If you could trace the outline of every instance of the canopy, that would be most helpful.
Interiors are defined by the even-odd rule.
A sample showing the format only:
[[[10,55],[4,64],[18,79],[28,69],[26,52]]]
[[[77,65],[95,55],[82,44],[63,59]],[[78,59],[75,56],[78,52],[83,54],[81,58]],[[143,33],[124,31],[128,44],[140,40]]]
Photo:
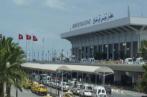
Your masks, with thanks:
[[[46,64],[32,63],[25,63],[21,65],[22,67],[27,68],[38,70],[42,70],[53,71],[73,71],[80,72],[95,73],[114,73],[114,72],[111,68],[102,66],[92,66],[78,65],[72,65],[62,64],[64,65],[58,64]]]
[[[62,65],[60,66],[55,70],[60,71],[71,71],[71,70],[68,66]]]
[[[114,73],[114,71],[108,67],[107,67],[102,66],[102,67],[98,68],[93,72],[97,73]]]

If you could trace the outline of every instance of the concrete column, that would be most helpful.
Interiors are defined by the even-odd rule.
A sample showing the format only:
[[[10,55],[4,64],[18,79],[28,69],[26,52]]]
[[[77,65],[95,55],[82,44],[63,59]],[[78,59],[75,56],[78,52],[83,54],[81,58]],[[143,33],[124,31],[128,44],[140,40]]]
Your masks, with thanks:
[[[104,52],[104,47],[102,43],[101,48],[102,48],[102,52]]]
[[[114,82],[120,82],[121,80],[121,72],[118,71],[114,73]]]
[[[87,48],[87,58],[89,58],[89,54],[90,50],[89,49],[89,45]]]
[[[135,57],[133,55],[133,48],[134,50],[133,46],[133,42],[131,42],[130,51],[130,52],[131,57]]]
[[[114,44],[112,44],[112,59],[114,59]]]
[[[120,59],[120,43],[118,43],[118,56]]]
[[[109,45],[107,45],[109,44],[105,45],[107,54],[107,61],[109,58]]]
[[[86,45],[84,48],[84,58],[86,58]]]
[[[78,71],[77,73],[77,80],[79,80],[78,77],[79,79]]]

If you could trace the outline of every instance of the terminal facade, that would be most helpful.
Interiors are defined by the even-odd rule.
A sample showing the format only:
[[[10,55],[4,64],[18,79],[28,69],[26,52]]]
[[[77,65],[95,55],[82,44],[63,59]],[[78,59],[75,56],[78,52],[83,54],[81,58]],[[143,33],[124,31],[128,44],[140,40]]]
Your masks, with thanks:
[[[79,27],[79,29],[72,30],[68,32],[62,34],[61,37],[70,41],[72,45],[72,55],[74,55],[76,59],[80,61],[83,58],[87,58],[106,59],[124,59],[130,57],[137,57],[140,52],[141,42],[141,41],[146,40],[147,40],[147,18],[139,17],[130,17],[130,16],[122,18],[115,20],[110,20],[113,16],[108,20],[103,22],[100,19],[96,21],[100,21],[101,23],[90,25],[92,26],[80,28],[81,27],[78,26],[82,26],[86,23],[90,23],[89,21],[85,22],[82,24],[82,22],[79,23],[75,26],[75,23],[74,26],[78,28]],[[105,18],[100,18],[103,19]]]
[[[94,58],[98,60],[109,59],[117,60],[119,59],[123,59],[131,57],[132,58],[139,57],[140,53],[141,53],[140,50],[142,41],[147,40],[147,18],[141,17],[130,17],[130,16],[118,19],[116,19],[118,20],[110,19],[114,17],[111,14],[111,18],[107,19],[105,17],[103,18],[98,18],[96,21],[98,21],[98,24],[91,23],[93,24],[91,26],[87,26],[88,23],[89,25],[91,20],[82,22],[75,24],[74,25],[75,31],[74,29],[68,32],[62,34],[61,37],[70,41],[72,45],[72,55],[74,55],[76,60],[80,61],[81,59],[86,58],[86,59],[90,58]],[[124,82],[126,86],[139,83],[143,75],[144,69],[143,71],[142,65],[136,64],[138,65],[132,64],[103,64],[97,63],[97,66],[107,66],[113,69],[114,71],[114,75],[113,80],[115,84],[119,83],[123,85]],[[84,25],[86,25],[85,27],[79,28]],[[95,21],[91,21],[94,22],[96,22]]]

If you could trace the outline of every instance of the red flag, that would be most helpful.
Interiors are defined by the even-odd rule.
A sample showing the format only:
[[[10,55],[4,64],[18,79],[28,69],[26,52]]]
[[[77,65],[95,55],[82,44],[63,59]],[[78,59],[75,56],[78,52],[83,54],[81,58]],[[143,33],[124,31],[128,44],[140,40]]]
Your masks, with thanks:
[[[37,37],[34,35],[33,36],[33,41],[38,41]]]
[[[31,36],[30,35],[26,35],[26,40],[31,40]]]
[[[23,35],[21,34],[19,34],[18,37],[19,40],[22,40],[23,39]]]

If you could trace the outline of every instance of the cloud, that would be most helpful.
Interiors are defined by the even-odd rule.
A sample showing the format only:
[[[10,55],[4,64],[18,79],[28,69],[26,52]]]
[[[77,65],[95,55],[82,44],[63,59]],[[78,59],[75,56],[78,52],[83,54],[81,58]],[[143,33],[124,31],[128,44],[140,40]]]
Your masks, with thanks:
[[[40,4],[43,4],[43,6],[46,6],[53,9],[65,9],[65,0],[12,0],[15,4],[21,6],[33,4],[36,4],[36,2],[39,4],[40,7]],[[39,2],[40,3],[38,3],[38,2]]]
[[[51,8],[60,9],[65,9],[65,2],[64,1],[66,0],[46,0],[45,5]]]
[[[13,2],[17,5],[24,5],[28,4],[28,0],[13,0]]]

